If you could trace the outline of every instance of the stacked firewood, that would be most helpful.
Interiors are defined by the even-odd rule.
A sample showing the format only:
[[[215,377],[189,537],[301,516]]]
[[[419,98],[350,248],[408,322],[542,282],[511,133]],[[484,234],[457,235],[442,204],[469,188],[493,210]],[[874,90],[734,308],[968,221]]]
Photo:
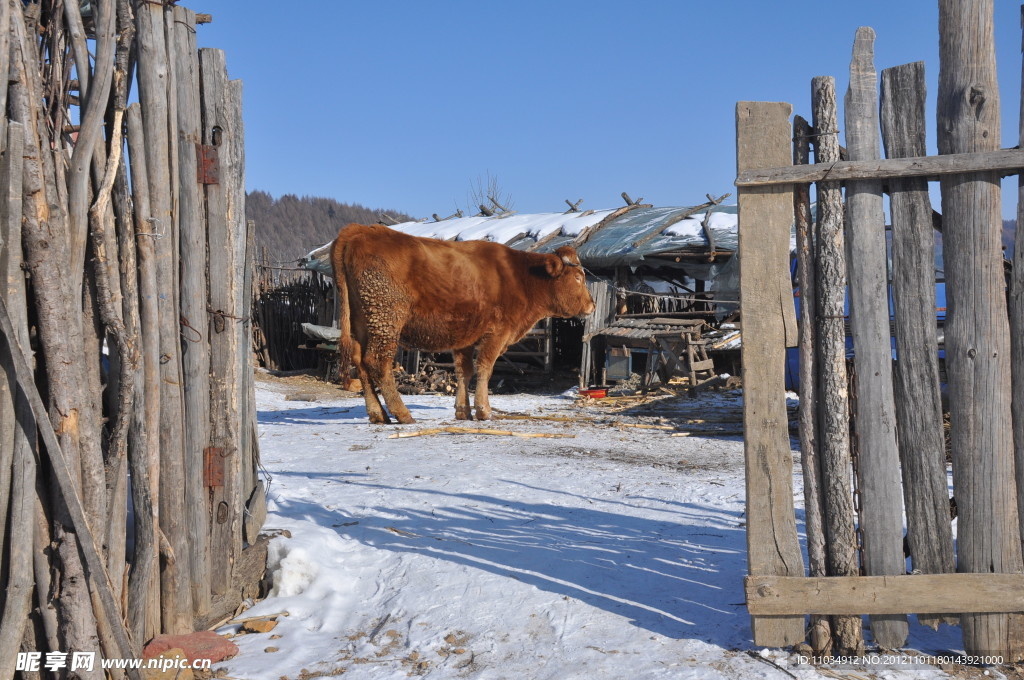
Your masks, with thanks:
[[[403,394],[454,394],[456,386],[456,379],[453,372],[444,369],[428,366],[413,374],[400,367],[396,368],[395,374],[399,392]]]

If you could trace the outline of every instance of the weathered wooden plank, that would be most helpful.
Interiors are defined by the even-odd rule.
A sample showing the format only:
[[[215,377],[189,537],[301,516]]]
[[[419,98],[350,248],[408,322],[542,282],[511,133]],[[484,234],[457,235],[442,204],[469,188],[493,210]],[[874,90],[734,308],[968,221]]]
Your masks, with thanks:
[[[267,514],[266,489],[262,482],[257,481],[251,491],[245,505],[245,513],[243,525],[243,537],[246,543],[250,545],[254,544],[266,519]]]
[[[259,485],[262,489],[263,485],[258,477],[259,463],[259,451],[255,397],[255,388],[252,343],[252,318],[243,323],[244,341],[243,349],[240,353],[243,361],[241,376],[243,383],[242,406],[241,410],[243,417],[241,446],[244,453],[241,490],[245,493]],[[255,221],[246,219],[246,231],[244,261],[244,275],[240,300],[250,316],[253,302],[255,259]],[[246,544],[251,545],[261,529],[266,517],[266,500],[264,495],[261,508],[253,506],[252,500],[247,505],[243,539]],[[257,518],[251,520],[250,515],[258,513]]]
[[[244,522],[256,472],[255,461],[247,444],[252,427],[248,420],[248,384],[253,378],[249,348],[251,343],[251,297],[243,286],[246,276],[249,228],[245,213],[245,158],[243,104],[243,84],[240,79],[227,81],[224,105],[224,119],[227,123],[222,132],[228,137],[221,144],[220,151],[223,186],[225,190],[228,227],[231,233],[230,267],[232,303],[230,330],[234,335],[235,378],[232,384],[234,412],[230,415],[237,420],[233,436],[238,445],[239,453],[232,472],[237,478],[231,501],[235,514],[231,525],[231,560],[233,565],[240,559],[244,546]]]
[[[857,379],[856,418],[855,424],[859,447],[860,526],[863,542],[863,565],[868,575],[901,574],[905,572],[903,549],[902,492],[900,484],[899,456],[896,442],[888,295],[886,240],[881,183],[877,180],[854,180],[847,183],[847,218],[846,222],[851,330]],[[871,160],[879,157],[879,135],[877,95],[877,76],[873,62],[874,31],[869,26],[857,29],[850,69],[850,83],[845,99],[846,140],[849,157],[854,160]],[[908,628],[906,615],[873,615],[871,625],[875,641],[886,650],[905,645]]]
[[[895,385],[897,430],[907,522],[907,538],[914,570],[929,574],[955,572],[955,566],[947,484],[941,398],[939,384],[936,312],[934,235],[927,181],[919,178],[890,180],[889,186],[892,233],[892,285],[896,347]],[[889,157],[914,156],[926,153],[924,62],[915,62],[882,71],[881,122],[884,145]],[[937,627],[943,618],[919,614],[919,622]]]
[[[947,309],[945,332],[946,366],[949,381],[954,488],[959,507],[957,552],[959,572],[1021,573],[1021,538],[1017,512],[1010,405],[1010,376],[1005,364],[1011,353],[1002,261],[1000,179],[996,172],[947,176],[941,182]],[[938,102],[938,149],[941,154],[973,153],[993,150],[1000,140],[999,97],[996,75],[992,0],[939,0],[940,67]],[[973,614],[962,617],[965,651],[969,653],[1001,654],[1009,662],[1024,658],[1024,635],[1019,617],[1002,614]]]
[[[1014,148],[942,156],[838,161],[801,166],[785,166],[746,171],[738,174],[735,183],[737,187],[808,183],[819,181],[843,181],[861,179],[882,179],[896,177],[919,177],[927,179],[938,179],[946,175],[973,172],[998,172],[1004,174],[1015,174],[1024,167],[1024,151]]]
[[[758,188],[739,191],[740,298],[744,329],[743,358],[745,453],[746,464],[748,565],[751,575],[794,575],[803,573],[803,562],[797,539],[793,502],[792,466],[785,399],[784,372],[786,337],[785,313],[794,314],[792,292],[788,282],[789,240],[793,201],[792,191],[786,188]],[[739,102],[736,109],[738,170],[790,161],[789,103]],[[752,617],[755,645],[788,646],[804,639],[804,616]],[[778,273],[788,273],[784,281]]]
[[[826,554],[828,574],[832,576],[852,576],[859,573],[851,491],[851,451],[844,320],[847,272],[844,247],[842,191],[838,182],[820,182],[817,186],[818,203],[815,245],[815,266],[817,286],[817,314],[816,335],[818,350],[816,361],[819,374],[818,419],[820,423],[819,447],[821,460],[823,522],[827,539]],[[830,162],[839,158],[838,130],[835,80],[831,77],[812,78],[812,103],[816,162]],[[835,617],[832,622],[835,652],[842,654],[857,653],[864,647],[860,618]]]
[[[1016,612],[1024,608],[1024,574],[997,574],[949,573],[951,574],[838,577],[803,577],[749,576],[744,579],[748,609],[753,613],[768,615],[782,615],[796,613],[860,615],[865,614],[883,615],[935,609],[952,612],[984,611],[989,612]]]

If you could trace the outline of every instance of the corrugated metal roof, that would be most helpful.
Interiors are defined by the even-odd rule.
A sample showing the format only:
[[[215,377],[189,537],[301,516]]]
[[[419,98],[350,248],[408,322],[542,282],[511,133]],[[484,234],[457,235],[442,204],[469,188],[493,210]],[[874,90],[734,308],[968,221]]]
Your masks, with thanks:
[[[665,207],[649,207],[630,211],[610,221],[595,232],[577,249],[582,262],[591,267],[635,266],[648,257],[656,254],[686,250],[709,251],[711,245],[701,224],[706,210],[682,219],[693,208]],[[737,247],[737,218],[735,206],[724,206],[713,209],[709,226],[717,251],[735,251]]]

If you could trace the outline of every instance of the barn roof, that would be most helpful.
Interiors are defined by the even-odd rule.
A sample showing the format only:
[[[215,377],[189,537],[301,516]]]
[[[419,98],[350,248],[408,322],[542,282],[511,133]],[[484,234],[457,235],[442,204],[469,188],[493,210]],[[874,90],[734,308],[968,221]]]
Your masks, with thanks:
[[[637,266],[650,257],[684,257],[711,253],[730,254],[737,249],[737,206],[714,206],[706,229],[701,225],[708,208],[633,206],[627,208],[570,213],[515,214],[453,218],[439,221],[403,222],[390,227],[412,235],[449,240],[488,240],[502,243],[518,249],[551,252],[563,245],[574,245],[584,266],[594,268]],[[305,268],[330,273],[329,243],[310,252],[302,263]]]

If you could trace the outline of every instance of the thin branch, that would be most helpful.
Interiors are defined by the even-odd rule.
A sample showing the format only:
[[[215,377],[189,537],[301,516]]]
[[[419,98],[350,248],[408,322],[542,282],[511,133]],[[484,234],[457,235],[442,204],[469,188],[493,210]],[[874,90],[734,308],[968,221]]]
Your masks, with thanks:
[[[111,194],[122,152],[123,109],[116,109],[114,115],[111,148],[102,183],[97,194],[97,198],[89,212],[93,250],[96,261],[94,269],[100,314],[107,331],[115,341],[122,368],[122,379],[119,386],[119,405],[116,422],[111,435],[111,442],[116,458],[121,459],[127,451],[127,430],[130,420],[134,395],[134,382],[125,377],[134,373],[138,366],[139,355],[134,338],[128,336],[121,313],[113,299],[108,272],[105,238],[113,229],[113,213],[110,207]],[[114,80],[123,80],[123,73],[118,70]]]

